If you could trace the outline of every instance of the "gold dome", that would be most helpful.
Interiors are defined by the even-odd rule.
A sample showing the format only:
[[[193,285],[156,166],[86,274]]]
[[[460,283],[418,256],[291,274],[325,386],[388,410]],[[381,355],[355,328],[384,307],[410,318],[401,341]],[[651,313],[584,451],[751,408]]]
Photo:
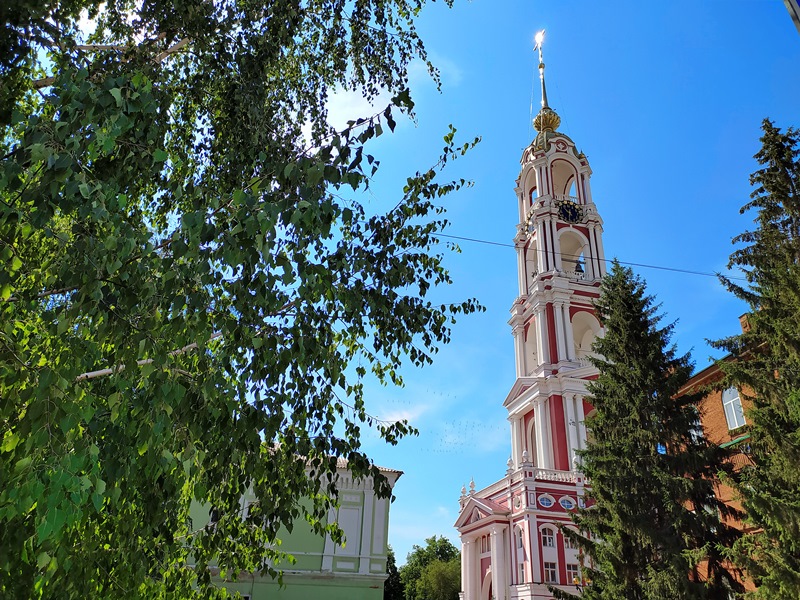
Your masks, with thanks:
[[[539,132],[550,131],[555,132],[560,124],[561,120],[557,113],[548,106],[544,106],[538,113],[533,122],[534,128]]]

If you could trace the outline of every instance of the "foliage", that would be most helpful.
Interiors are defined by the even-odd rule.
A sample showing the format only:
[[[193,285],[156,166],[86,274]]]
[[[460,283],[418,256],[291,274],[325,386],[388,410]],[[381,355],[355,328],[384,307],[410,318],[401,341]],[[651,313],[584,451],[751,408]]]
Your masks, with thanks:
[[[670,341],[673,325],[662,326],[658,308],[646,293],[644,282],[616,261],[604,281],[596,307],[606,335],[597,339],[593,348],[600,356],[593,359],[600,376],[587,387],[596,412],[585,421],[592,434],[586,450],[580,453],[583,471],[593,484],[588,496],[590,507],[579,511],[574,520],[586,537],[565,530],[564,534],[574,539],[585,557],[584,576],[590,582],[581,597],[591,599],[665,600],[718,598],[728,600],[730,591],[738,589],[722,558],[723,548],[731,544],[736,531],[720,522],[719,511],[728,514],[727,508],[714,497],[715,474],[721,468],[724,452],[696,434],[697,394],[677,394],[691,376],[692,366],[688,355],[678,356]],[[560,599],[570,594],[556,593]]]
[[[461,585],[461,563],[459,558],[455,558],[448,561],[434,560],[425,567],[417,584],[417,597],[421,600],[457,600]]]
[[[390,494],[387,482],[360,448],[361,427],[374,427],[389,444],[412,431],[407,422],[383,422],[368,414],[363,395],[366,377],[400,385],[401,364],[425,365],[448,336],[455,315],[478,309],[474,301],[439,305],[428,298],[431,287],[450,283],[435,234],[447,225],[439,199],[465,182],[437,183],[437,171],[470,146],[455,147],[451,130],[438,165],[411,177],[386,214],[369,214],[355,194],[367,189],[379,163],[365,148],[413,107],[407,86],[409,60],[427,57],[413,26],[422,0],[305,1],[208,0],[54,0],[3,3],[0,171],[0,355],[0,596],[13,598],[174,597],[215,594],[208,564],[217,564],[223,577],[259,570],[272,575],[286,562],[275,533],[304,518],[318,531],[339,532],[323,520],[336,497],[336,457],[346,457],[355,476],[373,476],[378,493]],[[372,100],[383,89],[394,95],[391,106],[338,132],[327,126],[325,100],[335,89],[356,89]],[[219,518],[214,528],[192,523],[188,511],[192,502],[215,508]],[[259,500],[243,518],[239,499],[250,488]],[[81,13],[97,22],[88,39],[77,25]]]
[[[405,591],[405,599],[410,600],[428,600],[427,593],[438,593],[442,590],[449,590],[448,573],[453,567],[441,567],[440,564],[447,565],[456,561],[460,566],[460,552],[445,536],[433,536],[426,539],[424,548],[415,544],[407,557],[406,563],[400,568],[400,575]],[[434,563],[439,563],[430,574],[426,576],[427,568]],[[460,588],[460,568],[459,566],[456,588],[456,593]]]
[[[752,406],[746,414],[749,429],[752,464],[742,472],[738,487],[749,523],[757,532],[743,537],[736,545],[735,558],[760,587],[751,597],[769,599],[800,597],[800,406],[800,239],[800,131],[791,127],[784,133],[768,120],[763,121],[762,147],[755,156],[761,168],[751,175],[750,182],[755,188],[741,212],[755,211],[756,228],[737,236],[733,241],[744,245],[731,254],[730,265],[744,270],[748,284],[741,286],[730,280],[724,280],[730,291],[749,304],[748,329],[743,334],[716,343],[733,354],[733,359],[719,362],[727,377],[726,384],[737,386]]]
[[[404,596],[404,590],[403,585],[396,563],[395,554],[393,548],[389,545],[387,560],[387,578],[384,583],[384,600],[403,600]]]

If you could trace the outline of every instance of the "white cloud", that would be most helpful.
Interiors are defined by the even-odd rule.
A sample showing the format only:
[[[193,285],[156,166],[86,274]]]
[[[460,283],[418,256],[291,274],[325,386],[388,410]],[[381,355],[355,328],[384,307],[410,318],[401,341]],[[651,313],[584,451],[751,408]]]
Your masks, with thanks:
[[[329,124],[335,128],[340,130],[346,127],[348,121],[369,117],[385,109],[391,100],[390,95],[384,91],[371,101],[367,100],[359,91],[339,90],[331,94],[327,103]]]

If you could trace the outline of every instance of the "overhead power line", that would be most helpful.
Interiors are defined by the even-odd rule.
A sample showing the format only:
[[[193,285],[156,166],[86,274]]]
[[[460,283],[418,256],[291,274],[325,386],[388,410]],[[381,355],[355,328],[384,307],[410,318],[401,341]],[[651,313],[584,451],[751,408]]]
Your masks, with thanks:
[[[622,265],[666,271],[694,275],[717,278],[719,275],[715,273],[657,265],[648,264],[617,260]],[[458,240],[510,248],[516,248],[513,244],[504,243],[461,236],[457,236],[438,233],[436,235],[440,237]],[[746,281],[746,278],[738,276],[725,276],[729,279],[734,280]],[[601,259],[607,263],[612,263],[613,259]]]

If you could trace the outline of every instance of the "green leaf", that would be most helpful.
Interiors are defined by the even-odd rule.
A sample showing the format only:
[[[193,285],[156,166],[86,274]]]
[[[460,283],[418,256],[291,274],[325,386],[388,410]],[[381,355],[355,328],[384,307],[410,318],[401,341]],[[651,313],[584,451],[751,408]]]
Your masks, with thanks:
[[[0,444],[0,451],[5,452],[10,452],[18,445],[21,440],[17,433],[9,430],[6,430],[3,436],[2,444]]]
[[[121,107],[123,101],[122,96],[122,92],[120,88],[113,88],[109,90],[109,92],[115,100],[118,107]]]

